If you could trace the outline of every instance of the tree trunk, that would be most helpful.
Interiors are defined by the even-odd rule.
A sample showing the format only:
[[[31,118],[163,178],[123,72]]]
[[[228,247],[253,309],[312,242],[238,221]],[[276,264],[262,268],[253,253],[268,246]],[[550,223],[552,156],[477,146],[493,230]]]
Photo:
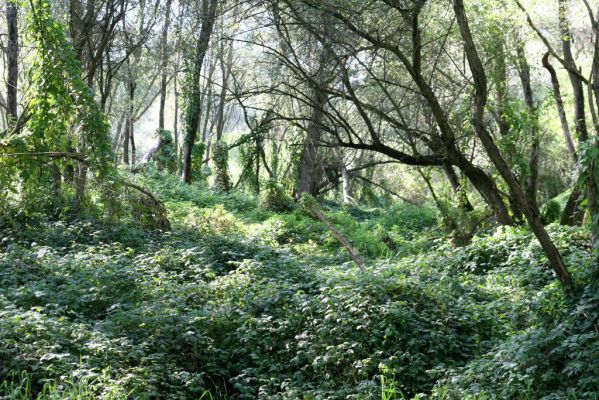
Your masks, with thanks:
[[[174,90],[175,94],[174,103],[174,113],[173,132],[175,149],[177,157],[179,156],[179,134],[178,130],[179,108],[179,99],[177,74],[175,74],[174,79]]]
[[[577,163],[578,158],[574,142],[571,135],[567,119],[561,94],[560,84],[555,70],[549,60],[550,53],[546,52],[542,59],[543,66],[547,69],[550,75],[553,88],[553,93],[556,104],[556,106],[559,116],[563,134],[571,157],[574,163]]]
[[[134,126],[135,122],[134,117],[134,102],[136,85],[134,81],[131,73],[129,74],[128,91],[128,110],[126,119],[123,155],[123,160],[125,164],[130,165],[128,164],[134,165],[135,163],[136,152],[134,134]],[[129,148],[130,146],[131,156],[129,154]]]
[[[221,51],[221,65],[222,83],[218,107],[217,114],[216,140],[220,141],[223,135],[225,122],[224,113],[226,102],[226,97],[233,61],[233,42],[230,40],[226,62],[223,54],[224,48]]]
[[[18,25],[17,2],[10,0],[7,3],[7,9],[6,11],[8,30],[7,63],[8,74],[7,81],[7,111],[9,120],[17,120],[17,98],[18,76],[18,54],[19,50],[18,39]]]
[[[530,69],[524,50],[523,44],[521,43],[517,46],[518,64],[518,70],[521,82],[524,98],[529,112],[531,116],[531,126],[529,127],[531,136],[531,145],[529,161],[529,170],[526,179],[526,193],[529,202],[533,208],[538,209],[537,192],[540,141],[539,134],[539,126],[537,110],[534,100],[532,88],[531,84]]]
[[[481,169],[468,162],[467,162],[459,166],[459,167],[477,190],[491,209],[498,223],[502,225],[512,225],[513,221],[494,181]]]
[[[170,17],[172,0],[167,0],[165,7],[165,20],[162,33],[161,42],[162,59],[161,66],[161,75],[160,98],[159,121],[159,129],[164,129],[165,125],[165,108],[167,93],[167,69],[169,53],[168,48],[168,32],[170,25]]]
[[[583,88],[583,83],[579,76],[571,70],[578,69],[572,54],[571,43],[571,34],[568,19],[568,9],[567,0],[558,0],[559,4],[559,20],[561,41],[564,60],[570,66],[568,73],[573,92],[574,110],[576,133],[579,140],[579,146],[588,140],[588,132],[586,122],[584,93]],[[585,194],[575,187],[567,203],[574,207],[564,209],[562,216],[562,220],[582,223],[583,213],[579,212],[578,208],[581,201],[580,196]]]
[[[308,193],[312,195],[316,195],[316,171],[318,167],[318,146],[321,136],[321,126],[324,116],[322,109],[326,104],[328,97],[320,88],[314,87],[311,101],[312,109],[310,120],[307,129],[307,135],[304,144],[300,168],[300,178],[298,194],[304,193]]]
[[[459,178],[454,169],[450,164],[443,165],[443,170],[452,188],[454,193],[458,198],[458,203],[459,207],[467,211],[472,211],[475,209],[470,202],[466,192],[465,188],[462,188]]]
[[[473,127],[487,154],[508,186],[521,207],[531,228],[541,245],[547,257],[550,264],[565,290],[570,290],[572,285],[570,275],[558,251],[544,227],[537,209],[529,201],[525,193],[500,152],[486,128],[484,120],[485,107],[487,99],[487,80],[483,65],[474,44],[462,0],[454,0],[454,9],[461,36],[464,42],[464,48],[475,85],[475,93],[473,101],[473,112],[472,121]]]
[[[129,112],[127,112],[127,115],[125,119],[125,125],[123,139],[123,162],[125,165],[129,165],[129,149],[130,137],[129,139],[130,133],[130,125],[132,120],[129,116]]]
[[[575,121],[577,135],[581,143],[588,139],[588,135],[585,112],[585,104],[583,86],[583,82],[577,74],[569,70],[568,75],[571,82],[573,93]],[[570,65],[572,69],[576,70],[577,68],[575,61],[572,54],[571,43],[571,33],[568,18],[568,0],[558,0],[559,4],[559,17],[560,33],[563,55],[565,62]]]
[[[359,267],[362,272],[365,272],[365,266],[363,261],[351,244],[349,242],[336,228],[328,219],[317,207],[312,198],[311,201],[305,202],[304,208],[309,214],[323,223],[329,230],[338,242],[345,248],[355,264]]]
[[[116,163],[118,157],[116,156],[120,147],[121,141],[122,141],[123,125],[126,118],[126,112],[122,112],[120,117],[119,118],[117,123],[116,130],[112,146],[112,150],[115,156],[115,161]]]
[[[588,181],[588,208],[591,220],[592,232],[592,249],[594,254],[598,254],[599,250],[599,183],[597,171],[597,157],[591,162]],[[599,109],[599,10],[593,21],[592,19],[592,24],[595,36],[594,51],[592,66],[592,78],[590,87],[598,111]],[[595,131],[594,146],[599,147],[599,122],[596,115],[594,119],[595,127]],[[593,105],[592,100],[589,105]],[[589,16],[593,19],[592,15]],[[595,154],[599,153],[598,150]]]
[[[199,121],[200,75],[205,55],[208,49],[209,44],[216,16],[216,9],[218,4],[218,0],[202,0],[202,25],[195,51],[191,85],[191,89],[186,112],[186,134],[184,146],[183,163],[182,180],[186,183],[191,183],[191,174],[192,152],[196,139]]]
[[[308,193],[314,196],[317,194],[317,179],[316,172],[319,166],[318,153],[318,149],[322,131],[321,127],[324,119],[324,109],[328,100],[328,96],[323,89],[326,84],[327,75],[333,55],[328,44],[322,43],[322,47],[320,51],[316,83],[312,88],[311,101],[311,115],[308,124],[306,138],[304,144],[300,167],[300,177],[298,195],[304,193]],[[331,29],[332,25],[326,15],[321,16],[325,35],[325,40],[332,35]]]

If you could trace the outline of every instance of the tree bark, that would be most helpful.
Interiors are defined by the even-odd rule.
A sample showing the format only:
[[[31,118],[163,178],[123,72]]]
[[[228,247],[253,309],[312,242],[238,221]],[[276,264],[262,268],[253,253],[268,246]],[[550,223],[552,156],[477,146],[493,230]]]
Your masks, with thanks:
[[[364,262],[353,247],[349,242],[336,228],[320,210],[318,210],[316,205],[309,202],[304,207],[309,214],[323,223],[329,230],[333,235],[338,242],[345,248],[355,264],[359,267],[362,272],[366,272]]]
[[[462,188],[459,178],[454,169],[452,165],[447,164],[443,165],[443,170],[452,188],[454,193],[458,198],[458,203],[459,207],[467,211],[473,211],[474,209],[467,195],[465,188]]]
[[[184,147],[182,180],[190,185],[192,176],[191,175],[192,151],[196,140],[199,120],[200,76],[204,58],[208,48],[216,17],[216,11],[219,0],[202,0],[202,25],[195,51],[190,94],[186,114],[187,126]]]
[[[578,157],[575,146],[569,127],[561,93],[560,84],[555,70],[549,60],[550,53],[546,52],[542,59],[542,63],[545,69],[547,69],[550,75],[553,89],[553,93],[556,104],[556,106],[559,116],[563,134],[568,148],[569,153],[574,163],[577,163]]]
[[[129,157],[130,129],[130,125],[132,121],[132,120],[129,116],[129,111],[127,111],[127,115],[125,119],[125,125],[123,137],[123,162],[125,165],[129,165]]]
[[[514,223],[505,204],[495,183],[483,170],[469,162],[467,162],[460,165],[459,167],[484,199],[491,209],[498,223],[502,225],[511,225]]]
[[[308,193],[314,196],[316,195],[316,171],[318,167],[318,147],[321,137],[321,126],[324,115],[321,110],[325,105],[327,101],[327,95],[319,88],[314,87],[313,90],[311,104],[314,105],[307,129],[307,133],[302,154],[300,168],[300,179],[299,183],[298,194],[304,193]]]
[[[326,83],[329,66],[333,56],[328,43],[321,43],[322,47],[319,55],[317,77],[314,86],[313,84],[310,104],[312,105],[311,113],[307,128],[301,160],[300,169],[299,185],[297,194],[308,193],[314,196],[317,194],[317,179],[316,172],[319,166],[318,153],[319,143],[321,140],[322,129],[321,128],[324,118],[324,109],[328,100],[328,95],[324,89]],[[321,19],[325,35],[322,40],[326,40],[332,36],[330,19],[325,15],[321,15]]]
[[[597,157],[591,163],[589,167],[588,190],[588,210],[591,218],[592,234],[592,249],[594,254],[598,254],[599,250],[599,187]],[[594,34],[594,50],[592,66],[592,76],[590,88],[598,111],[599,109],[599,10],[594,19],[592,13],[589,8],[589,14],[592,23]],[[599,149],[599,122],[596,115],[594,119],[595,129],[594,146]],[[590,106],[594,103],[590,99]],[[595,154],[599,153],[598,150]]]
[[[530,69],[524,50],[523,44],[521,43],[517,46],[518,66],[518,70],[521,82],[524,97],[531,119],[531,126],[529,127],[531,138],[531,145],[529,161],[529,170],[526,177],[526,193],[529,202],[533,208],[538,209],[537,191],[539,160],[539,149],[540,145],[539,130],[539,126],[537,110],[534,100],[531,82]]]
[[[7,3],[7,7],[6,11],[8,30],[7,63],[8,76],[7,77],[7,111],[9,120],[17,120],[17,99],[18,77],[18,54],[19,50],[18,37],[18,20],[17,5],[16,1],[10,0]]]
[[[162,53],[161,68],[160,102],[159,115],[159,129],[164,129],[165,125],[165,108],[167,93],[167,70],[169,53],[168,44],[168,33],[170,25],[170,20],[172,0],[167,0],[165,7],[165,19],[161,39],[161,49]]]
[[[473,102],[473,114],[472,119],[473,127],[487,154],[508,186],[521,207],[532,231],[540,243],[547,257],[550,264],[565,290],[570,290],[572,285],[570,274],[562,259],[560,254],[544,227],[538,211],[529,201],[524,191],[509,167],[486,128],[484,120],[485,107],[488,95],[486,74],[473,40],[462,0],[454,0],[454,9],[461,36],[464,42],[464,48],[475,87],[475,92]]]
[[[559,6],[559,18],[560,34],[564,61],[572,67],[568,71],[568,75],[570,80],[573,92],[574,109],[576,132],[581,143],[588,139],[588,133],[585,112],[585,100],[582,80],[579,75],[571,71],[578,69],[572,54],[571,43],[572,38],[568,18],[568,0],[558,0]]]
[[[559,6],[559,25],[563,56],[565,63],[569,66],[568,71],[568,75],[572,86],[574,106],[574,112],[576,132],[579,142],[579,146],[588,140],[588,133],[586,121],[583,85],[580,75],[574,72],[578,70],[572,54],[571,43],[571,35],[570,26],[568,20],[568,7],[567,0],[558,0]],[[562,220],[568,224],[582,223],[583,213],[578,210],[579,205],[582,201],[581,196],[585,196],[584,192],[577,188],[574,188],[567,202],[570,207],[566,207],[562,214]]]
[[[225,122],[224,113],[226,102],[226,96],[233,64],[233,41],[229,42],[228,52],[226,60],[224,54],[224,45],[221,51],[221,67],[222,83],[217,112],[216,140],[220,141],[223,135]]]

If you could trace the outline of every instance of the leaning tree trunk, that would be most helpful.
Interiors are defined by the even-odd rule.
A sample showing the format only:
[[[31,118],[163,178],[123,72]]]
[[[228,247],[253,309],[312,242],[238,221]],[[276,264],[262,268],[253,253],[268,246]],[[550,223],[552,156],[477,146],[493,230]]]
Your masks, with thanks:
[[[571,43],[571,33],[568,18],[568,11],[567,0],[559,0],[559,16],[560,34],[564,61],[569,65],[568,74],[571,83],[573,94],[575,123],[576,131],[579,141],[579,146],[588,140],[588,132],[586,123],[585,106],[585,100],[582,80],[578,74],[574,72],[577,68],[575,61],[572,54]],[[567,206],[562,213],[562,222],[571,225],[577,223],[581,223],[584,213],[579,211],[578,209],[584,195],[583,191],[575,187],[567,202]]]
[[[454,9],[461,36],[464,42],[464,48],[475,85],[475,92],[473,102],[473,112],[472,121],[474,130],[481,142],[487,154],[508,186],[521,207],[531,229],[540,243],[552,268],[565,289],[570,291],[572,284],[570,274],[558,251],[544,227],[537,209],[529,201],[524,191],[506,162],[485,126],[484,117],[486,103],[488,94],[487,89],[487,77],[473,40],[464,8],[463,0],[454,0]]]
[[[542,59],[542,63],[545,69],[549,72],[551,79],[553,89],[553,93],[556,104],[556,106],[559,116],[563,134],[568,148],[569,153],[575,163],[577,162],[578,158],[575,147],[569,127],[564,107],[559,81],[555,70],[549,60],[550,53],[546,52]]]

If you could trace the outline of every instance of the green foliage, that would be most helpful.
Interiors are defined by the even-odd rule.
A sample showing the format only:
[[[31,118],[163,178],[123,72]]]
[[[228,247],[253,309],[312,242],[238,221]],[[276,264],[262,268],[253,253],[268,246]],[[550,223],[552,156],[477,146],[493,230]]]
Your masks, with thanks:
[[[455,249],[438,231],[436,210],[399,204],[386,209],[344,208],[332,203],[318,205],[369,261],[367,273],[358,273],[324,227],[298,210],[279,214],[259,208],[257,198],[242,193],[212,191],[199,184],[185,185],[165,172],[150,170],[135,176],[138,183],[152,187],[164,200],[175,229],[170,232],[149,231],[133,225],[95,220],[55,221],[31,218],[0,226],[0,377],[0,394],[14,398],[98,398],[331,399],[456,398],[536,398],[574,393],[581,398],[591,398],[597,372],[597,278],[590,275],[589,233],[581,228],[548,227],[576,280],[577,287],[587,288],[567,299],[547,267],[541,248],[525,228],[503,228],[474,238],[470,245]],[[397,247],[393,252],[383,240],[392,238]]]
[[[124,400],[130,397],[132,393],[128,393],[116,384],[112,383],[106,381],[106,370],[102,376],[91,379],[87,377],[76,377],[72,379],[45,382],[39,393],[34,393],[32,386],[35,382],[35,377],[24,371],[17,377],[14,373],[10,374],[10,379],[3,382],[0,386],[0,394],[4,400],[27,400],[33,398],[40,400],[93,400],[98,398],[98,394],[101,393],[101,398],[105,400]]]
[[[210,174],[209,168],[204,165],[204,159],[206,151],[206,143],[195,143],[192,149],[192,162],[191,169],[192,173],[191,175],[193,180],[204,184],[207,180],[207,178]]]
[[[18,153],[19,157],[3,158],[0,162],[0,184],[10,191],[3,191],[0,199],[6,201],[17,198],[21,200],[21,206],[30,210],[52,207],[56,209],[69,209],[75,193],[74,185],[84,186],[81,178],[75,178],[75,174],[85,175],[88,167],[98,177],[106,177],[114,173],[113,169],[108,124],[95,101],[93,91],[85,84],[76,54],[65,33],[64,26],[53,17],[50,2],[46,0],[34,0],[27,13],[26,36],[27,44],[34,50],[29,54],[31,64],[27,72],[30,83],[26,94],[28,118],[22,133],[5,137],[0,144],[3,153]],[[76,158],[57,154],[77,154]],[[75,160],[82,157],[85,161]]]
[[[544,223],[549,224],[547,223],[559,222],[561,215],[561,205],[556,199],[552,199],[543,205],[542,210],[541,209]]]
[[[255,115],[250,121],[251,132],[240,139],[241,145],[239,146],[241,159],[241,167],[242,169],[239,180],[239,184],[247,187],[254,192],[259,192],[260,184],[259,168],[261,161],[261,155],[264,154],[264,141],[266,136],[271,129],[271,120],[272,116],[269,110],[259,121]],[[273,154],[273,172],[276,178],[278,166],[278,154]]]
[[[174,174],[178,169],[178,161],[173,138],[171,131],[162,129],[163,130],[157,130],[156,135],[160,136],[161,146],[157,154],[153,157],[153,161],[159,171],[164,170]],[[192,166],[193,168],[194,157],[195,146],[192,152]]]
[[[266,209],[271,211],[280,212],[291,211],[294,207],[294,202],[292,197],[286,193],[285,185],[272,180],[270,180],[265,183],[263,191],[261,195],[260,202],[261,206]]]
[[[231,188],[231,182],[228,167],[228,145],[223,141],[216,141],[213,146],[212,157],[215,168],[215,178],[214,185],[216,189],[223,192],[228,192]]]

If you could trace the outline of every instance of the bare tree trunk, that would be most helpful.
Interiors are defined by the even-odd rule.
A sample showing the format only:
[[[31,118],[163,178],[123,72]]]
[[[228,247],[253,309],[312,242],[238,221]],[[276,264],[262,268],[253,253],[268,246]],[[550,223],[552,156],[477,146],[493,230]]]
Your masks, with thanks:
[[[114,154],[116,155],[119,149],[122,138],[123,126],[123,124],[126,118],[127,113],[122,111],[121,115],[118,120],[112,148]]]
[[[458,203],[459,207],[467,211],[473,211],[474,208],[470,202],[466,192],[465,188],[462,188],[459,178],[454,169],[452,165],[446,164],[442,166],[445,174],[449,181],[454,193],[458,198]]]
[[[7,7],[6,11],[8,30],[7,63],[8,74],[7,81],[7,110],[9,119],[17,120],[17,97],[18,75],[18,54],[19,50],[18,37],[18,23],[17,5],[16,1],[9,0],[7,3]]]
[[[134,117],[135,109],[134,104],[136,85],[130,71],[129,75],[128,90],[128,107],[127,118],[125,126],[125,132],[123,152],[123,160],[125,164],[130,165],[128,164],[134,165],[135,163],[136,152],[134,134],[134,127],[135,121]],[[131,152],[131,156],[129,156],[129,147]]]
[[[588,137],[585,112],[585,104],[583,87],[583,83],[578,74],[573,73],[569,69],[568,74],[571,82],[573,93],[576,132],[581,142],[587,141]],[[563,58],[574,70],[578,69],[572,54],[571,43],[571,33],[568,18],[568,0],[558,0],[559,4],[559,15],[560,35],[562,44]]]
[[[178,83],[177,74],[175,74],[174,79],[174,90],[175,94],[174,103],[174,116],[173,131],[175,148],[177,156],[179,156],[179,134],[178,130],[179,110],[179,100]]]
[[[195,52],[190,95],[186,112],[187,123],[184,147],[183,163],[182,180],[186,183],[191,183],[191,174],[192,152],[196,139],[199,121],[200,75],[205,55],[207,51],[215,22],[218,0],[202,0],[202,25]]]
[[[127,112],[127,116],[125,119],[125,125],[123,139],[123,162],[125,165],[129,165],[129,149],[130,137],[129,139],[130,133],[130,125],[132,121],[132,120],[129,116],[129,112]]]
[[[599,182],[597,172],[597,159],[594,159],[589,167],[590,168],[588,182],[588,208],[591,220],[592,232],[592,249],[594,254],[599,254]],[[592,79],[590,85],[591,92],[598,110],[599,110],[599,10],[594,18],[589,8],[589,15],[591,19],[593,30],[595,35],[594,40],[594,50],[592,66]],[[594,146],[599,147],[599,122],[594,112],[594,117],[595,131]],[[593,110],[593,101],[589,100],[590,109]]]
[[[131,120],[130,125],[129,124],[130,131],[129,135],[131,148],[131,159],[130,161],[132,166],[134,166],[136,162],[136,148],[134,132],[135,122],[134,120]]]
[[[170,17],[172,0],[167,0],[165,7],[165,20],[161,40],[162,59],[161,66],[161,75],[160,98],[159,121],[159,129],[164,129],[165,125],[164,116],[165,118],[165,108],[167,93],[167,69],[169,53],[168,48],[168,33],[170,25]]]
[[[538,209],[537,192],[538,173],[540,140],[539,135],[539,127],[537,109],[534,101],[530,75],[530,68],[524,50],[523,44],[521,43],[517,46],[518,64],[518,70],[522,86],[525,102],[531,117],[532,125],[530,126],[531,142],[531,146],[529,162],[529,170],[526,179],[526,194],[530,203],[533,208]]]
[[[328,96],[323,89],[326,84],[327,74],[332,57],[330,46],[326,43],[321,43],[322,47],[319,56],[319,62],[317,74],[317,83],[313,86],[312,91],[310,104],[312,105],[311,114],[307,129],[307,135],[304,144],[300,168],[300,177],[298,195],[304,193],[308,193],[314,196],[317,194],[317,181],[316,172],[319,166],[318,153],[318,149],[322,131],[322,125],[324,117],[324,109],[328,100]],[[332,35],[331,29],[332,25],[326,15],[322,15],[321,18],[325,35],[324,40]]]
[[[553,94],[556,102],[556,106],[559,116],[563,134],[571,157],[572,157],[574,163],[577,163],[578,158],[574,142],[571,135],[567,119],[561,94],[560,84],[555,70],[549,60],[550,53],[546,52],[542,59],[543,66],[547,69],[550,75],[553,88]]]
[[[310,215],[319,220],[326,226],[333,235],[338,242],[345,248],[355,264],[359,267],[362,272],[365,272],[365,266],[363,261],[356,251],[346,238],[342,235],[323,213],[318,209],[316,204],[312,204],[313,200],[305,203],[304,208]]]
[[[565,62],[570,66],[568,73],[573,92],[575,125],[576,127],[576,132],[580,145],[588,140],[588,132],[586,122],[584,93],[583,88],[583,83],[578,74],[574,73],[571,69],[576,70],[577,68],[575,61],[572,54],[571,43],[571,33],[568,18],[568,9],[567,0],[558,0],[559,4],[559,21],[563,55]],[[567,203],[570,206],[565,208],[562,214],[562,221],[570,224],[581,223],[584,214],[578,210],[579,206],[582,201],[581,196],[586,195],[580,189],[574,188]]]
[[[322,110],[327,101],[327,96],[320,88],[316,87],[313,90],[311,103],[313,107],[307,130],[307,135],[305,141],[301,160],[300,171],[300,177],[298,194],[304,193],[308,193],[312,195],[316,195],[316,172],[318,165],[318,146],[321,136],[321,125],[324,116]]]
[[[547,257],[550,264],[565,290],[570,290],[572,285],[570,274],[563,261],[560,254],[544,227],[537,208],[529,202],[525,193],[500,152],[486,128],[484,121],[485,106],[487,99],[487,80],[485,71],[472,37],[462,0],[454,0],[454,9],[461,36],[464,42],[464,47],[475,86],[475,90],[472,121],[474,129],[482,144],[487,154],[508,186],[521,207],[531,228],[541,245]]]
[[[228,54],[225,62],[224,47],[221,51],[221,67],[222,83],[217,114],[216,140],[220,141],[223,135],[225,122],[224,113],[226,102],[226,96],[232,68],[233,66],[233,42],[229,40]]]

